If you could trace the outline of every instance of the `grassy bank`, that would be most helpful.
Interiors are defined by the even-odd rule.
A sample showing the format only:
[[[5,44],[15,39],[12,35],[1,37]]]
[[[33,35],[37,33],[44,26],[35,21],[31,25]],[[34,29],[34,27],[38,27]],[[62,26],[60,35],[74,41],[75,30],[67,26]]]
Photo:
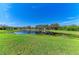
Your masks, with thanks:
[[[71,31],[59,30],[47,30],[50,32],[60,33],[67,34],[78,35],[79,35],[79,31]]]
[[[21,35],[7,34],[0,34],[0,54],[19,54],[17,55],[22,54],[34,54],[32,55],[37,54],[79,54],[79,38],[72,37],[60,36],[55,36],[41,35],[29,35],[31,34],[27,35]]]
[[[50,35],[42,35],[28,34],[17,34],[19,35],[15,34],[9,34],[5,33],[9,31],[7,31],[0,31],[1,32],[3,33],[0,33],[0,54],[3,55],[1,54],[9,55],[7,54],[11,55],[16,54],[17,55],[21,55],[19,54],[23,55],[21,54],[25,55],[29,54],[30,55],[34,54],[33,55],[39,54],[38,55],[42,54],[40,55],[46,54],[44,55],[51,54],[79,54],[79,38],[78,37],[68,36],[62,35],[58,36]]]

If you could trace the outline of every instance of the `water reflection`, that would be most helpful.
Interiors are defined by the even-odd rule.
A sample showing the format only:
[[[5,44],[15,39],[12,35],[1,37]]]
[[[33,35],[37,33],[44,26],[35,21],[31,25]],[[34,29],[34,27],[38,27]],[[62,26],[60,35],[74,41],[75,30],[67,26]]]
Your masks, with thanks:
[[[14,32],[14,34],[36,34],[36,32],[34,31],[17,31],[19,32]]]

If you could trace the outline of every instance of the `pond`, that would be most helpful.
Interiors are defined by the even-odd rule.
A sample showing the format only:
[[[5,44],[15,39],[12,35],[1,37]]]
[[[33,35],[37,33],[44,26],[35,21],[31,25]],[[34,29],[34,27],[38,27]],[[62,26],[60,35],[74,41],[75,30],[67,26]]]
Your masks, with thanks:
[[[45,31],[47,32],[37,31],[33,31],[23,30],[23,31],[11,32],[8,33],[11,34],[39,34],[52,35],[67,35],[69,34],[61,33],[51,32],[47,31],[49,32]]]
[[[44,34],[51,35],[55,35],[56,33],[51,32],[47,32],[35,31],[19,31],[15,32],[11,32],[10,34]]]
[[[36,32],[34,31],[19,31],[15,32],[12,32],[12,34],[36,34]]]
[[[11,34],[42,34],[42,32],[38,31],[19,31],[15,32],[11,32]]]

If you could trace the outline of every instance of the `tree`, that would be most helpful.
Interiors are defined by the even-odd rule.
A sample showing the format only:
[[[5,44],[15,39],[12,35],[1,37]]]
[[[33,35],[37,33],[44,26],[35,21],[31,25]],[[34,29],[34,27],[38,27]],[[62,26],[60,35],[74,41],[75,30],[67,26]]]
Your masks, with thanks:
[[[53,24],[52,23],[49,27],[51,28],[49,29],[54,29],[55,30],[59,29],[60,25],[57,23]]]

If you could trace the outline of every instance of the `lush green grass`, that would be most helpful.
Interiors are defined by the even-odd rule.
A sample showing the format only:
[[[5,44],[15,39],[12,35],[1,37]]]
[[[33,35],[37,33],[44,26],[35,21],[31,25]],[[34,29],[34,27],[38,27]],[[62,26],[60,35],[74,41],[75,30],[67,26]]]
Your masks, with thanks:
[[[0,30],[0,34],[5,33],[14,32],[19,31],[21,30]]]
[[[30,34],[22,35],[24,34],[20,35],[22,34],[15,35],[17,34],[11,34],[1,33],[0,36],[0,54],[7,54],[11,55],[12,54],[34,54],[32,55],[37,54],[79,54],[79,38],[71,36],[64,36],[66,35],[56,36],[42,35],[36,35]]]
[[[0,34],[0,54],[79,54],[79,39],[78,41],[79,38],[70,37],[62,36],[55,36],[41,35],[21,35],[7,34]]]
[[[51,32],[62,33],[68,34],[79,35],[79,31],[71,31],[59,30],[47,30]]]

